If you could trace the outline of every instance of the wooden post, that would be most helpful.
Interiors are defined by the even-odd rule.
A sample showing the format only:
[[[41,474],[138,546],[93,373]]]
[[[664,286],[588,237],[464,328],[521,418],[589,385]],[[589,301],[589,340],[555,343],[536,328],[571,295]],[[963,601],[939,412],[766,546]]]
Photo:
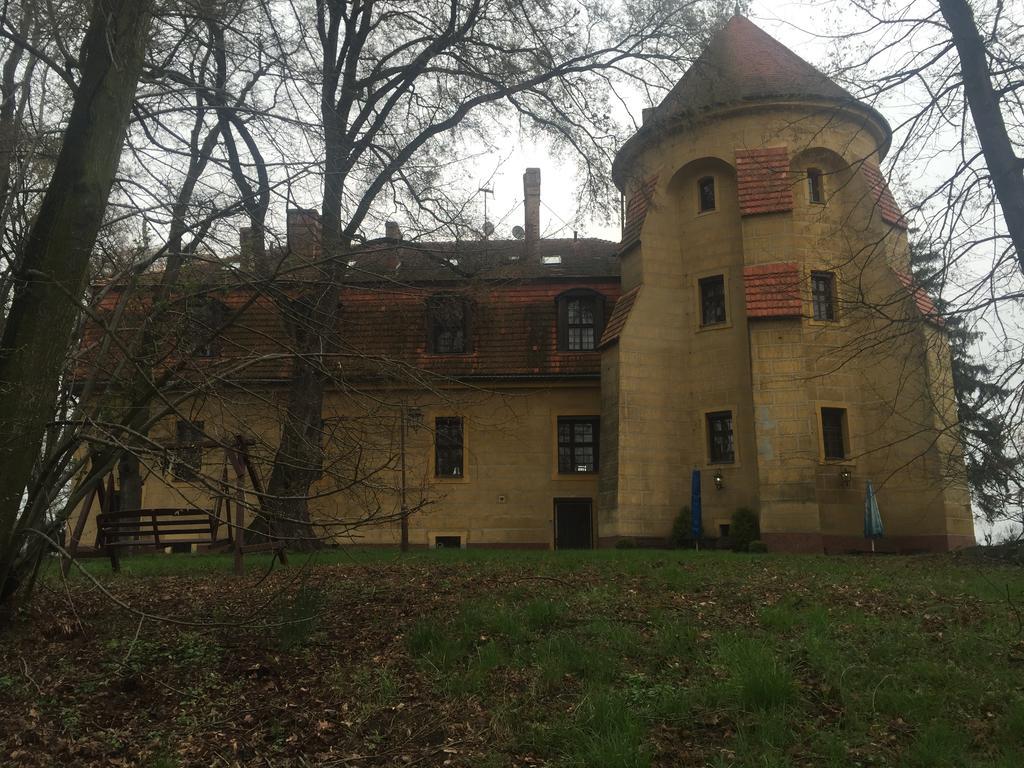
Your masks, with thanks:
[[[75,525],[68,548],[70,558],[62,560],[62,571],[66,577],[69,572],[71,561],[76,555],[80,542],[92,505],[93,501],[97,494],[97,487],[94,483],[93,487],[89,492],[83,501],[80,511],[79,517]],[[102,484],[102,477],[97,483]]]
[[[409,537],[408,514],[406,492],[406,408],[403,401],[401,412],[400,438],[401,488],[401,506],[400,510],[401,538],[400,548],[403,553],[409,550]]]
[[[243,550],[244,544],[244,530],[245,524],[244,519],[245,493],[244,489],[245,463],[240,452],[233,449],[229,455],[235,476],[235,519],[234,542],[234,573],[239,576],[244,574]]]

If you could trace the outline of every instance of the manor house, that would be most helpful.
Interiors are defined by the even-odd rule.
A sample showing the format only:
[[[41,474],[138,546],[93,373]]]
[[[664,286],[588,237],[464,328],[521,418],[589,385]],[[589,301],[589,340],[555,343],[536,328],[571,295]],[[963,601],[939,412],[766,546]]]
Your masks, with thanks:
[[[910,276],[906,223],[879,169],[892,137],[885,119],[740,15],[715,35],[699,59],[620,150],[613,170],[626,207],[621,241],[542,238],[539,229],[541,171],[524,174],[525,217],[520,238],[446,242],[407,241],[395,226],[350,254],[338,314],[337,378],[324,403],[324,469],[310,504],[338,540],[394,545],[400,536],[396,510],[410,509],[409,534],[413,546],[579,547],[667,543],[674,520],[690,502],[692,471],[700,469],[704,536],[727,535],[732,513],[741,506],[757,511],[765,544],[776,551],[839,552],[869,548],[862,532],[866,481],[875,485],[886,530],[881,549],[941,551],[974,543],[972,519],[957,442],[949,353],[940,316]],[[211,506],[223,459],[205,442],[243,434],[265,475],[276,444],[293,352],[283,340],[281,306],[238,286],[216,290],[218,308],[240,315],[195,364],[224,382],[189,401],[163,431],[171,460],[147,459],[143,507]],[[319,256],[317,215],[289,210],[287,248],[268,250],[283,281],[296,278]]]

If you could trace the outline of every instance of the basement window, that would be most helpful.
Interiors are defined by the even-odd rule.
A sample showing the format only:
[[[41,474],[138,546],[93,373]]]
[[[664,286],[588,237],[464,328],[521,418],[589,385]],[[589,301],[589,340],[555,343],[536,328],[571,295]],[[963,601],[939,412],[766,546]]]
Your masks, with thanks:
[[[560,265],[562,262],[562,255],[550,255],[548,256],[544,256],[542,259],[544,265]]]
[[[461,536],[435,536],[435,549],[461,549]]]

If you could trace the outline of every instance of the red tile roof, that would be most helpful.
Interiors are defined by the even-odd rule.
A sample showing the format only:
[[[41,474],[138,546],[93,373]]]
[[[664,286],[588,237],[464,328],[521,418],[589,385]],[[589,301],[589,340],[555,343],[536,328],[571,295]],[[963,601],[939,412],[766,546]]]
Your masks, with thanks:
[[[802,301],[800,291],[800,266],[794,262],[784,262],[744,267],[744,284],[747,316],[751,319],[760,318],[797,317],[802,315]]]
[[[613,164],[613,175],[620,187],[630,168],[633,155],[648,137],[658,137],[662,129],[679,119],[696,117],[720,107],[776,100],[800,100],[841,104],[866,113],[881,131],[880,141],[887,146],[890,129],[884,118],[873,108],[858,101],[847,91],[788,48],[741,15],[735,15],[713,36],[705,49],[676,85],[653,111],[636,134],[622,147]]]
[[[745,150],[736,150],[736,161],[738,192],[741,215],[745,215],[789,211],[793,209],[793,194],[789,176],[789,155],[786,146]]]
[[[891,225],[904,229],[908,229],[908,223],[899,208],[878,165],[870,161],[866,161],[861,164],[861,171],[867,182],[875,204],[878,208],[882,220]]]
[[[397,377],[509,378],[528,377],[597,377],[600,372],[600,352],[560,352],[557,348],[557,296],[571,288],[589,288],[603,295],[610,306],[619,296],[618,276],[538,280],[464,281],[448,285],[370,284],[345,286],[341,293],[337,355],[339,371],[348,376]],[[284,333],[280,305],[266,296],[254,297],[251,289],[237,288],[210,292],[237,315],[221,336],[219,356],[188,361],[183,377],[210,373],[241,382],[286,379],[290,370],[291,347]],[[427,352],[427,298],[440,292],[457,294],[469,302],[471,351],[465,354],[440,355]],[[196,341],[182,309],[171,315],[162,344],[168,356],[161,369],[178,360],[177,348],[185,350]],[[84,329],[77,378],[85,379],[99,350],[104,331],[93,322]],[[121,332],[128,336],[147,312],[146,300],[136,299],[125,314],[131,318]],[[102,380],[112,377],[121,358],[115,349],[103,365]],[[97,315],[109,315],[120,295],[114,289],[97,308]],[[130,368],[117,375],[134,375]]]
[[[914,279],[911,275],[901,270],[892,269],[913,300],[916,308],[926,320],[940,327],[945,326],[945,320],[931,297]]]
[[[620,335],[627,321],[642,286],[637,286],[621,296],[616,303],[613,311],[607,323],[598,348],[602,348],[618,341]]]
[[[786,97],[812,97],[843,101],[855,101],[853,96],[799,56],[742,15],[735,15],[711,39],[699,57],[657,108],[658,113],[697,113],[714,107],[738,102]]]
[[[625,218],[621,241],[623,245],[627,245],[638,239],[648,211],[658,180],[658,175],[653,175],[644,180],[632,194],[626,207]]]

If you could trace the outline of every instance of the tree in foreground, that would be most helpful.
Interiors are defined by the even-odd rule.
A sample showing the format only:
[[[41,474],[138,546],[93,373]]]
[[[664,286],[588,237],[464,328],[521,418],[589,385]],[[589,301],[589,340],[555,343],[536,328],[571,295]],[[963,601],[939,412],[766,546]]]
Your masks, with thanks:
[[[0,576],[2,592],[11,594],[12,565],[21,542],[15,535],[26,485],[42,444],[45,431],[52,420],[65,357],[77,321],[92,248],[100,228],[120,154],[144,54],[149,18],[149,3],[132,0],[96,0],[81,50],[81,77],[75,85],[74,99],[53,173],[26,242],[14,282],[14,290],[0,342],[0,380],[4,390],[0,402]]]
[[[383,196],[402,202],[420,218],[448,223],[447,212],[433,203],[444,178],[440,168],[457,165],[466,142],[495,140],[510,123],[573,151],[580,161],[582,190],[592,200],[608,200],[607,172],[616,143],[610,113],[617,88],[661,82],[668,85],[712,23],[731,9],[723,3],[647,2],[634,4],[480,0],[431,2],[413,7],[401,2],[318,0],[314,6],[293,1],[294,25],[309,43],[294,71],[316,73],[296,80],[293,96],[298,114],[315,111],[317,127],[310,143],[322,148],[321,257],[299,276],[305,282],[300,297],[285,298],[294,354],[281,436],[272,467],[264,506],[277,534],[302,546],[313,546],[319,540],[310,523],[308,500],[311,487],[324,469],[322,418],[325,392],[337,375],[337,305],[348,254]],[[317,87],[318,103],[303,102],[308,84]]]
[[[40,71],[65,81],[72,109],[65,119],[58,109],[50,135],[64,135],[48,189],[13,273],[3,275],[14,296],[4,312],[0,375],[6,389],[0,422],[4,471],[0,486],[0,579],[6,591],[24,574],[24,542],[45,518],[55,526],[86,489],[81,483],[59,504],[63,487],[78,477],[81,432],[43,432],[84,417],[73,397],[56,401],[85,293],[90,253],[101,226],[133,101],[135,123],[130,148],[148,182],[154,162],[187,166],[182,182],[164,189],[170,216],[162,248],[114,254],[109,275],[134,279],[150,267],[164,265],[164,297],[217,218],[244,211],[261,254],[271,193],[282,189],[319,187],[324,235],[318,255],[284,293],[273,286],[290,278],[266,259],[262,285],[288,313],[293,366],[285,416],[263,505],[281,535],[312,542],[307,504],[311,485],[323,472],[322,417],[324,389],[337,380],[335,321],[346,253],[380,217],[381,207],[396,206],[434,228],[459,228],[447,190],[466,146],[512,135],[511,125],[572,150],[580,161],[582,198],[608,203],[606,173],[615,145],[615,121],[610,117],[618,87],[669,87],[711,25],[729,9],[716,0],[676,4],[659,0],[630,5],[487,1],[436,3],[414,7],[398,2],[311,2],[159,5],[161,33],[150,40],[150,60],[143,65],[148,4],[97,0],[83,45],[76,42],[73,28],[56,37],[52,52],[5,16],[2,31],[15,50],[30,50]],[[142,385],[129,395],[85,485],[117,462],[129,481],[140,470],[133,458],[147,442],[147,429],[169,406],[151,374],[158,354],[145,333],[127,339],[111,333],[107,344],[127,351],[124,364],[141,370]],[[258,16],[275,34],[271,52],[250,59],[251,82],[241,83],[233,69],[247,26]],[[151,219],[152,198],[128,177],[117,187],[115,228],[137,212]],[[212,209],[209,198],[195,193],[205,172],[214,176],[237,193],[234,202]],[[261,114],[280,121],[275,136],[253,134],[254,109],[246,97],[261,97]],[[32,17],[46,29],[61,26],[49,6]],[[272,66],[286,74],[269,84],[260,78]],[[199,29],[206,33],[205,54],[193,44]],[[149,411],[146,401],[162,397],[161,409]],[[296,146],[312,158],[293,162]],[[182,93],[197,96],[192,104],[181,103]],[[162,88],[168,101],[151,101]],[[135,89],[141,71],[146,90]],[[183,226],[194,236],[185,244]]]
[[[1024,12],[1020,5],[994,0],[894,0],[883,3],[855,2],[844,20],[849,29],[838,40],[846,66],[845,79],[854,90],[874,100],[899,102],[892,112],[901,116],[888,160],[895,178],[903,178],[904,197],[914,203],[906,210],[924,247],[917,248],[918,276],[938,300],[953,350],[959,422],[955,427],[963,444],[976,510],[989,522],[1021,519],[1020,464],[1024,442],[1024,357],[1024,321],[1020,300],[1024,292],[1024,85],[1019,62],[1024,58]],[[899,171],[912,165],[918,174],[911,180]]]

